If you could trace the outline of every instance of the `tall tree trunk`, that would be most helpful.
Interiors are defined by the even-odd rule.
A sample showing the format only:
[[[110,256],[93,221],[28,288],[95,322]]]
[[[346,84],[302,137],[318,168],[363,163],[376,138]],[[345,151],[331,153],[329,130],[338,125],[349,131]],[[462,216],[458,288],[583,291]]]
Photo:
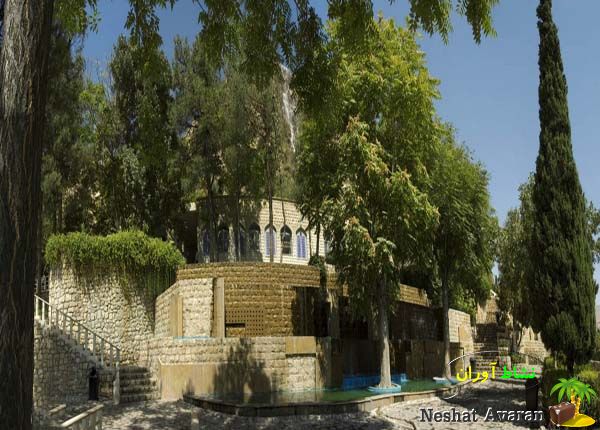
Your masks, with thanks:
[[[388,388],[392,386],[391,376],[390,359],[389,334],[389,321],[388,317],[386,284],[385,283],[385,277],[378,284],[378,303],[379,331],[380,370],[380,382],[379,387]]]
[[[451,360],[450,356],[449,323],[449,297],[447,276],[447,272],[442,275],[442,293],[443,331],[444,353],[444,374],[448,379],[451,375],[451,370],[448,364]]]
[[[64,204],[63,193],[59,191],[58,196],[58,201],[57,222],[57,233],[63,233],[64,231],[64,225],[63,216]]]
[[[32,426],[31,420],[33,400],[33,298],[37,261],[38,232],[42,146],[47,77],[47,55],[49,50],[50,30],[53,8],[53,0],[7,0],[4,9],[4,36],[0,56],[0,378],[3,387],[0,391],[0,421],[2,428],[30,430]]]
[[[242,253],[241,247],[240,232],[240,198],[241,198],[239,190],[235,193],[235,208],[234,231],[235,240],[236,258],[237,261],[241,261]]]
[[[269,186],[268,196],[269,214],[269,224],[270,232],[268,236],[267,235],[269,251],[270,263],[274,262],[275,238],[275,229],[273,223],[273,195],[272,186]]]
[[[37,236],[37,247],[36,252],[37,256],[36,271],[36,294],[40,295],[42,286],[41,283],[43,268],[42,253],[43,239],[42,241],[43,227],[42,217],[43,209],[43,199],[40,192],[40,197],[38,201],[38,211]]]
[[[214,194],[212,188],[212,181],[209,181],[208,184],[207,195],[209,207],[209,242],[210,258],[210,262],[214,262],[217,261],[217,245],[216,241],[217,239],[216,214],[214,198]]]
[[[319,257],[319,251],[320,233],[320,223],[318,223],[316,227],[316,256]]]
[[[271,155],[269,155],[267,161],[267,180],[269,215],[269,225],[270,233],[266,235],[267,241],[267,246],[269,249],[269,259],[270,263],[274,263],[275,236],[275,229],[273,223],[273,184],[274,180],[272,172],[273,170]]]

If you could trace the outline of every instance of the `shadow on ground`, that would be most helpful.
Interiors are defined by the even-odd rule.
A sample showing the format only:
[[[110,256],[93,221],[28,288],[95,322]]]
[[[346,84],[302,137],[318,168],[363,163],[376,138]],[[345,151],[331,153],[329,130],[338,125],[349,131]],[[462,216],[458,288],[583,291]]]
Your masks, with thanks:
[[[486,386],[482,385],[476,388],[471,388],[463,391],[454,398],[443,400],[452,406],[464,408],[468,410],[475,409],[481,421],[490,407],[492,411],[525,411],[525,388],[524,384],[510,384],[509,386],[494,384]],[[513,422],[513,425],[521,427],[529,428],[531,424],[524,422]]]
[[[159,429],[188,430],[190,427],[192,406],[187,404],[182,401],[173,402],[152,401],[148,402],[139,402],[117,406],[111,405],[106,405],[103,411],[103,430],[138,430]]]
[[[329,415],[269,417],[261,418],[241,417],[199,409],[200,430],[216,429],[233,430],[265,430],[320,429],[324,430],[333,429],[357,430],[361,429],[376,430],[391,430],[396,428],[393,423],[385,419],[364,413]],[[119,406],[107,405],[104,410],[103,430],[147,430],[152,429],[177,430],[190,429],[192,406],[188,405],[182,401],[170,402],[152,401]]]

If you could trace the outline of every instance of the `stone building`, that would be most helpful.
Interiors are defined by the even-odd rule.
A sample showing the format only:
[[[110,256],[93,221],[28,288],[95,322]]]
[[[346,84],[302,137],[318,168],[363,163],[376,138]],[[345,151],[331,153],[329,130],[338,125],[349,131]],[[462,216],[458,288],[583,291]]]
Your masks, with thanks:
[[[184,254],[189,263],[240,261],[256,261],[271,262],[270,253],[273,249],[273,262],[289,264],[307,264],[313,254],[326,255],[328,243],[323,234],[317,235],[316,229],[309,229],[308,222],[301,214],[294,202],[282,199],[273,199],[273,226],[269,227],[269,206],[266,200],[258,201],[244,200],[241,205],[239,216],[240,221],[239,240],[236,225],[236,207],[227,196],[216,198],[215,207],[216,218],[214,235],[210,234],[210,209],[206,200],[201,200],[192,206],[186,217],[189,226],[182,236]],[[216,243],[211,246],[211,236]],[[211,259],[211,251],[215,252]]]
[[[88,370],[99,362],[90,353],[93,343],[98,348],[99,339],[117,346],[120,352],[120,401],[133,401],[153,398],[174,399],[191,392],[199,394],[217,392],[249,395],[266,391],[293,391],[340,387],[348,376],[377,374],[377,332],[371,321],[353,319],[345,289],[337,284],[335,273],[330,272],[324,286],[318,268],[305,264],[250,262],[224,262],[188,265],[179,270],[175,283],[154,300],[148,300],[148,296],[126,284],[126,279],[105,268],[94,273],[76,274],[68,265],[50,273],[47,315],[36,312],[36,330],[34,383],[36,404],[48,407],[86,396]],[[409,378],[423,378],[441,375],[444,367],[440,309],[432,307],[424,291],[404,285],[400,289],[395,316],[391,320],[390,342],[393,373],[408,373]],[[451,315],[451,335],[453,356],[470,352],[473,347],[469,315],[454,310]],[[111,395],[115,368],[103,368],[101,375],[105,395]]]

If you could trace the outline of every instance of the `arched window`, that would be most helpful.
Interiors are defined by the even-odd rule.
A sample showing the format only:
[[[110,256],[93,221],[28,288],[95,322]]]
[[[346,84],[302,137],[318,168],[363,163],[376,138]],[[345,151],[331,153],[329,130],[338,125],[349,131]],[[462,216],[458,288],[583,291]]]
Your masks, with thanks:
[[[260,227],[256,223],[252,223],[249,228],[249,239],[248,248],[250,252],[254,252],[258,253],[260,250]]]
[[[206,257],[210,257],[210,235],[208,230],[204,228],[202,236],[202,243],[203,255]]]
[[[292,233],[289,227],[285,225],[281,228],[280,236],[281,234],[281,244],[282,254],[285,255],[291,255],[292,253]]]
[[[296,234],[297,256],[298,258],[302,258],[303,259],[307,258],[306,247],[306,236],[305,232],[301,229],[299,229]]]
[[[219,254],[227,254],[229,250],[229,228],[225,225],[219,227],[217,238],[217,249]]]
[[[271,248],[273,251],[273,255],[276,255],[276,235],[275,230],[271,227],[267,226],[265,229],[265,255],[270,257],[271,253]]]

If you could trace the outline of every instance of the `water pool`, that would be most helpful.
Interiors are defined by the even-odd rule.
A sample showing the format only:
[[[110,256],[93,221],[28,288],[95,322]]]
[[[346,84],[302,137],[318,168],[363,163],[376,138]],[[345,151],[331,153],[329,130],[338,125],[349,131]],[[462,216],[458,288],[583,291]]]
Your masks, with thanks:
[[[291,403],[320,402],[343,402],[361,399],[377,395],[365,389],[334,389],[332,390],[302,391],[300,392],[279,392],[244,394],[236,394],[220,395],[214,394],[201,396],[207,398],[237,404],[268,404],[273,405]],[[430,379],[425,380],[410,380],[402,383],[402,392],[414,392],[438,389],[450,386],[450,384],[438,383]]]

